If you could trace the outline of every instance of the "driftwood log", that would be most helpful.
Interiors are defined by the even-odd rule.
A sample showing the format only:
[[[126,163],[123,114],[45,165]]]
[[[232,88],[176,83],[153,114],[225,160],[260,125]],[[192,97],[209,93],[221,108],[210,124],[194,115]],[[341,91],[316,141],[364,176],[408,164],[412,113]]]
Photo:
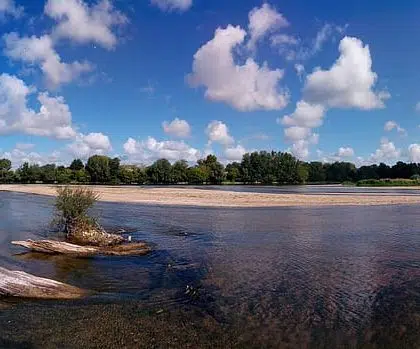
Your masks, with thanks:
[[[0,267],[0,296],[41,299],[78,299],[88,295],[88,292],[79,288],[49,279],[34,276],[21,271],[10,271]]]
[[[34,252],[37,252],[51,254],[58,254],[69,255],[75,257],[90,257],[98,255],[121,256],[136,256],[145,255],[151,251],[150,247],[144,243],[130,243],[113,246],[107,246],[103,247],[99,246],[81,246],[65,242],[49,240],[41,240],[39,241],[28,240],[24,241],[11,241],[12,244],[24,247]]]

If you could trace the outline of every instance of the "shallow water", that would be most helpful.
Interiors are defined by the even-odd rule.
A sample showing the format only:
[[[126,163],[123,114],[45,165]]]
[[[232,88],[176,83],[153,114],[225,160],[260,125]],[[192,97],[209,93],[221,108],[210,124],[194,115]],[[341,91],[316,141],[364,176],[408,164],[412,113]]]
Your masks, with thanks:
[[[214,208],[164,207],[103,203],[98,205],[97,213],[101,215],[103,225],[111,229],[122,227],[130,231],[134,240],[145,240],[153,244],[154,252],[145,257],[102,257],[87,259],[74,259],[57,256],[47,257],[35,254],[19,254],[22,250],[9,244],[11,240],[57,236],[48,226],[52,211],[52,199],[40,196],[0,192],[0,265],[55,279],[95,291],[96,295],[84,300],[68,302],[47,302],[0,300],[0,348],[349,348],[420,348],[420,206],[366,207],[221,209]]]

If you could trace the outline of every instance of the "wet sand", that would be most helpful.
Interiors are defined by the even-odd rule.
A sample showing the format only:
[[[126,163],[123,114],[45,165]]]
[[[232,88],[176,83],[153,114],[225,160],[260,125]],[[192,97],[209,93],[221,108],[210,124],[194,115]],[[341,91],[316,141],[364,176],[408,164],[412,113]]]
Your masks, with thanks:
[[[308,206],[312,207],[329,206],[357,206],[380,205],[407,205],[420,203],[420,196],[400,195],[389,195],[385,193],[362,193],[358,194],[340,193],[323,193],[315,195],[282,193],[271,194],[210,190],[203,190],[195,188],[175,187],[145,187],[123,186],[118,187],[106,186],[91,186],[100,196],[100,201],[113,202],[136,203],[155,205],[189,206],[208,207],[287,207]],[[55,196],[55,186],[51,185],[0,185],[0,191],[7,191],[51,196]]]

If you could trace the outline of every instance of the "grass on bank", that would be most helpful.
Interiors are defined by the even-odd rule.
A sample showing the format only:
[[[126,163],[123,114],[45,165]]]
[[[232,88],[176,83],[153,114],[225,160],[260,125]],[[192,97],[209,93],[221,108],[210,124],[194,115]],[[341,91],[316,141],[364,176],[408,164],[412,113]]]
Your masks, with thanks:
[[[405,187],[420,186],[420,179],[367,179],[366,180],[362,180],[358,181],[356,185],[360,187],[394,187],[392,186],[399,187]]]

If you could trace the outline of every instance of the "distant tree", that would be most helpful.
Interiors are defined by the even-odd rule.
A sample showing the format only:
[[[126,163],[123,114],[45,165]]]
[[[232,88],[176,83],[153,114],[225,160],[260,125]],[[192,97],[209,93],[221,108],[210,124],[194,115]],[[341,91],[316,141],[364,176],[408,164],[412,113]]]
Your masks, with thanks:
[[[371,165],[369,166],[364,166],[360,167],[357,171],[357,180],[374,179],[379,179],[380,177],[379,173],[379,169],[377,165]]]
[[[69,167],[69,168],[74,171],[78,171],[84,169],[84,165],[82,161],[83,160],[78,159],[74,159]]]
[[[72,174],[72,178],[75,182],[80,183],[89,183],[90,181],[90,177],[87,171],[83,168],[82,169],[73,171]]]
[[[16,173],[18,178],[21,183],[29,183],[30,176],[29,171],[29,164],[28,162],[24,162],[17,170]]]
[[[17,175],[20,179],[22,183],[34,183],[40,181],[41,181],[41,170],[39,166],[35,164],[29,165],[29,163],[25,162],[17,171]]]
[[[377,169],[377,173],[379,178],[382,179],[390,178],[392,177],[392,173],[391,167],[384,163],[380,163]]]
[[[255,183],[256,181],[253,175],[251,158],[251,154],[247,153],[243,155],[243,156],[241,164],[242,175],[242,179],[244,183],[249,184]]]
[[[118,182],[118,178],[120,167],[120,159],[118,158],[114,158],[109,160],[110,174],[111,178],[111,182],[116,183]]]
[[[327,166],[327,180],[330,182],[334,182],[341,183],[347,181],[355,181],[357,173],[357,170],[354,164],[347,162],[335,162]]]
[[[280,153],[275,154],[276,162],[275,173],[276,175],[277,183],[282,184],[295,184],[304,182],[304,178],[300,178],[299,170],[301,166],[301,162],[294,157],[294,156],[289,153],[284,153],[278,152]],[[307,175],[304,176],[307,177]]]
[[[391,178],[409,178],[415,174],[416,174],[420,173],[418,165],[413,163],[408,164],[401,161],[398,161],[391,169]]]
[[[0,183],[5,183],[9,181],[10,181],[11,176],[10,172],[12,167],[12,164],[10,160],[8,159],[0,159]]]
[[[227,165],[225,171],[226,169],[226,176],[227,180],[232,182],[236,182],[241,180],[241,174],[242,170],[241,168],[241,164],[237,162],[234,162]]]
[[[274,152],[270,153],[265,151],[259,152],[254,152],[250,154],[245,154],[242,159],[241,165],[243,180],[246,184],[260,183],[269,184],[273,183],[276,179],[275,167],[277,166],[275,159],[276,153]]]
[[[142,167],[138,167],[136,171],[136,180],[137,184],[142,185],[146,183],[148,178],[146,173],[146,169]]]
[[[45,165],[40,168],[41,174],[41,178],[40,178],[43,183],[53,183],[57,180],[56,177],[56,165],[54,164],[49,164]]]
[[[159,159],[146,169],[146,173],[148,178],[148,181],[153,184],[168,184],[172,183],[172,170],[171,165],[169,161],[165,159]]]
[[[207,173],[208,181],[211,184],[221,184],[225,178],[224,166],[219,162],[218,161],[216,156],[214,155],[209,155],[205,158],[207,159],[202,159],[198,161],[198,165],[202,170],[202,171]]]
[[[303,162],[299,162],[297,170],[297,174],[298,178],[297,183],[300,184],[304,184],[308,181],[309,175],[309,167],[307,163]]]
[[[188,181],[188,169],[189,167],[187,161],[183,160],[182,160],[175,162],[172,166],[172,177],[173,183],[184,183]]]
[[[110,160],[107,156],[95,155],[88,159],[86,166],[86,170],[88,173],[93,183],[109,183],[111,179]]]
[[[73,171],[63,166],[59,166],[56,171],[56,179],[59,184],[66,184],[71,183],[73,176]]]
[[[134,166],[128,165],[124,165],[120,167],[119,172],[119,181],[124,184],[131,184],[138,181],[136,177],[137,177],[138,169]]]
[[[326,175],[325,167],[322,162],[310,162],[308,165],[308,181],[314,183],[321,182],[325,182],[327,178]]]
[[[202,167],[196,166],[197,167],[192,167],[188,169],[188,183],[191,184],[203,184],[208,181],[208,174],[207,170]]]

